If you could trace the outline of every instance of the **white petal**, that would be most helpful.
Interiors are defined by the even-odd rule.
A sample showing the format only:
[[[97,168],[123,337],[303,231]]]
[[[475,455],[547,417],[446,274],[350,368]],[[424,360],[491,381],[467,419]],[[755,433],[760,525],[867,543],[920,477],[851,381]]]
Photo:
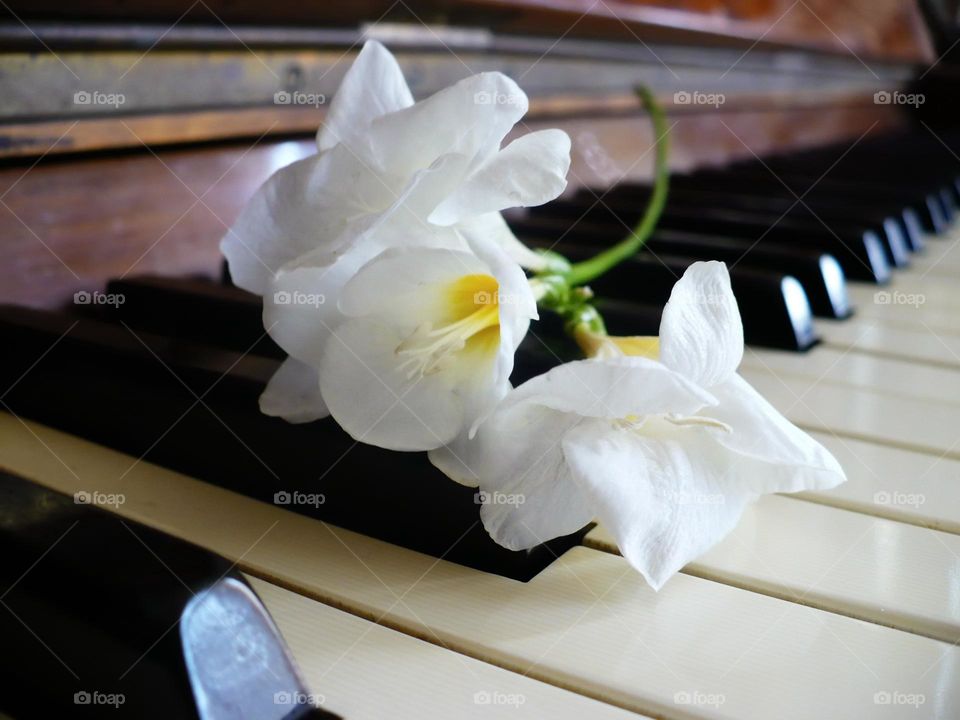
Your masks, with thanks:
[[[411,106],[413,99],[399,66],[392,54],[379,42],[371,40],[366,42],[342,82],[331,103],[324,122],[318,133],[317,142],[321,151],[331,148],[339,142],[365,131],[373,120],[381,116]]]
[[[728,270],[723,262],[710,261],[693,263],[675,285],[670,298],[664,309],[660,329],[660,359],[666,365],[706,388],[725,381],[736,372],[743,355],[743,329],[738,307],[731,289]]]
[[[484,162],[432,212],[429,221],[442,225],[450,225],[467,218],[518,206],[526,207],[540,205],[557,197],[566,187],[566,176],[570,163],[570,138],[563,130],[552,129],[530,133],[515,140]]]
[[[362,217],[373,209],[386,209],[396,200],[397,191],[387,185],[341,144],[329,151],[297,161],[275,173],[255,192],[221,242],[221,249],[228,261],[232,278],[235,284],[251,292],[262,295],[274,273],[290,261],[318,248],[326,252],[336,250],[353,218]]]
[[[477,485],[492,500],[481,508],[481,517],[487,530],[496,542],[512,550],[527,549],[554,538],[577,531],[593,520],[593,508],[571,477],[562,455],[560,441],[565,433],[581,421],[578,415],[557,412],[541,406],[525,405],[504,414],[497,413],[484,423],[473,440],[459,442],[452,447],[430,452],[431,462],[462,484]]]
[[[527,278],[520,267],[498,246],[490,240],[476,240],[470,244],[479,258],[485,262],[498,283],[500,339],[492,381],[493,388],[510,389],[509,378],[513,371],[516,351],[528,331],[531,320],[538,318],[536,301]],[[476,408],[469,434],[473,435],[478,427],[500,401],[505,393],[500,393],[489,397]]]
[[[585,417],[619,418],[661,413],[694,414],[700,409],[715,402],[711,395],[657,361],[636,357],[620,357],[602,360],[585,360],[566,363],[528,381],[514,390],[504,402],[510,405],[530,403],[542,405],[563,412],[573,412]]]
[[[406,371],[399,370],[396,349],[406,337],[396,326],[368,318],[347,319],[335,329],[327,343],[320,369],[320,385],[323,398],[336,421],[356,440],[394,450],[427,450],[441,446],[456,437],[464,425],[464,399],[451,384],[449,374],[441,372],[408,379]]]
[[[494,212],[461,220],[456,226],[460,233],[473,243],[480,239],[486,239],[500,246],[512,260],[525,268],[535,271],[545,270],[549,265],[545,257],[524,245],[515,235],[499,212]]]
[[[264,327],[277,344],[292,356],[315,367],[319,366],[330,331],[343,319],[336,303],[343,287],[367,258],[357,251],[334,257],[329,265],[313,265],[309,254],[285,267],[275,276],[263,298],[263,315]],[[317,260],[330,260],[328,255]]]
[[[270,380],[259,401],[261,411],[267,415],[281,417],[292,423],[303,423],[326,417],[329,413],[320,394],[318,374],[316,369],[293,358],[288,358],[281,365]]]
[[[441,154],[456,153],[475,159],[477,165],[498,150],[502,140],[517,121],[526,113],[528,106],[527,98],[514,81],[499,72],[486,72],[466,78],[405,109],[376,119],[371,125],[368,136],[370,152],[380,160],[385,171],[406,175],[415,170],[429,167]]]
[[[711,389],[718,399],[718,405],[704,410],[702,414],[719,420],[732,427],[732,432],[719,435],[718,441],[735,454],[736,475],[755,492],[795,492],[803,490],[828,489],[840,484],[846,479],[843,470],[835,458],[820,444],[785,418],[738,374],[728,381]]]
[[[595,421],[569,433],[563,443],[564,453],[573,475],[597,512],[598,519],[614,537],[623,555],[656,590],[676,572],[721,540],[737,524],[744,506],[756,496],[731,489],[725,482],[724,465],[708,430],[701,428],[683,428],[667,439],[652,439],[629,430],[616,430]]]
[[[340,310],[347,316],[362,316],[375,313],[408,327],[411,331],[421,322],[443,312],[441,295],[445,285],[465,275],[490,273],[490,269],[476,256],[468,252],[440,249],[409,247],[395,247],[381,253],[361,268],[344,287],[339,302]]]

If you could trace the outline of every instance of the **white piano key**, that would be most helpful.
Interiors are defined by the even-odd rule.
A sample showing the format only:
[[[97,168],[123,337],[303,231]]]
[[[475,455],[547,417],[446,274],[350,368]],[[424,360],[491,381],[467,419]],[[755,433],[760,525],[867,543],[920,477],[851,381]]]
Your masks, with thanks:
[[[952,368],[943,367],[826,346],[820,346],[803,353],[759,349],[750,347],[746,349],[741,367],[757,371],[768,371],[780,376],[796,376],[816,380],[827,380],[873,390],[890,395],[960,404],[960,367]]]
[[[960,715],[960,651],[950,644],[688,575],[679,575],[657,594],[620,557],[586,548],[574,548],[527,584],[457,566],[296,515],[142,462],[120,479],[133,459],[32,423],[29,431],[9,416],[0,417],[0,464],[67,493],[85,486],[124,493],[126,501],[111,510],[238,560],[244,570],[361,615],[380,616],[390,626],[497,665],[632,710],[669,718],[808,718],[839,717],[902,718],[906,710],[944,718]],[[874,569],[895,588],[897,570],[891,563]],[[785,571],[791,566],[794,547],[777,560]]]
[[[934,301],[931,293],[922,293],[908,292],[895,285],[891,288],[875,289],[864,297],[852,297],[856,319],[868,318],[910,329],[922,329],[927,328],[940,333],[960,333],[960,306],[949,306]]]
[[[638,715],[454,652],[363,619],[259,579],[247,578],[276,622],[302,672],[309,692],[320,697],[322,707],[350,720],[381,720],[385,718],[417,720],[464,718],[515,720],[518,716],[578,720],[585,717],[606,720],[627,720]]]
[[[817,330],[826,345],[843,350],[853,348],[865,352],[913,361],[918,361],[960,368],[960,334],[940,332],[933,328],[925,327],[911,328],[885,323],[874,318],[855,318],[845,321],[832,321],[826,320],[817,323]]]
[[[899,317],[907,321],[918,322],[917,318],[924,320],[945,315],[960,308],[960,282],[935,276],[920,277],[918,270],[910,269],[896,274],[890,284],[881,286],[853,283],[848,284],[848,296],[857,314],[873,317]],[[955,328],[958,324],[955,318],[948,325]]]
[[[724,541],[686,567],[685,572],[817,607],[955,643],[960,641],[960,536],[783,496],[765,496],[746,511],[739,524]],[[617,552],[611,537],[603,528],[593,529],[584,544],[611,552]]]
[[[801,497],[869,514],[954,533],[960,535],[960,461],[831,435],[814,431],[813,436],[833,453],[847,473],[847,482],[831,490],[799,493]]]
[[[806,428],[841,434],[850,437],[883,443],[938,455],[960,458],[960,406],[930,400],[888,395],[871,389],[854,387],[833,381],[788,375],[777,375],[767,370],[743,368],[741,374],[772,404],[792,421]]]

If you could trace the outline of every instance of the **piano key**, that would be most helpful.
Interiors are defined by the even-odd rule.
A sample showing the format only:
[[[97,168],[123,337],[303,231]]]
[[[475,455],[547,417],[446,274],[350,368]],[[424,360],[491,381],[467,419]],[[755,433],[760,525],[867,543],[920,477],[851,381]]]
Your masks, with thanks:
[[[410,636],[251,576],[247,578],[277,623],[301,669],[310,688],[322,689],[317,698],[324,706],[350,720],[381,720],[385,718],[415,718],[445,720],[452,718],[496,718],[510,720],[522,716],[574,720],[586,717],[601,720],[637,720],[638,715],[447,649],[440,645]]]
[[[887,395],[878,391],[826,380],[776,374],[770,371],[744,367],[741,373],[774,407],[795,423],[807,429],[813,429],[947,457],[960,458],[960,406],[923,399]]]
[[[763,497],[745,511],[738,524],[726,538],[684,569],[685,573],[717,581],[950,642],[960,641],[960,608],[955,601],[956,575],[960,570],[960,536],[786,497],[773,495]],[[585,546],[617,554],[616,542],[601,525],[590,532],[584,540]],[[789,558],[789,568],[785,567],[784,558]]]
[[[889,288],[883,288],[890,293],[890,305],[894,304],[893,292],[898,293],[897,303],[912,308],[916,306],[943,311],[960,310],[960,284],[953,279],[943,279],[936,277],[921,278],[913,273],[899,275]],[[849,293],[855,306],[880,303],[885,296],[876,290],[865,286],[851,287]]]
[[[816,341],[811,309],[802,285],[793,276],[754,269],[746,265],[737,265],[731,269],[731,284],[740,308],[746,341],[752,344],[784,349],[801,350],[811,347]],[[674,285],[694,259],[667,255],[640,253],[591,283],[591,287],[599,297],[645,305],[660,309],[667,301]],[[630,307],[607,302],[603,304],[602,311],[613,334],[656,334],[660,321],[653,326],[641,324]],[[591,252],[565,245],[561,247],[572,261],[587,257]]]
[[[888,261],[892,266],[907,266],[913,243],[910,227],[901,214],[891,213],[884,214],[875,210],[857,210],[851,207],[821,206],[817,211],[791,197],[762,196],[743,193],[728,193],[713,189],[708,191],[684,188],[681,175],[672,182],[669,191],[667,208],[687,212],[735,212],[764,217],[769,226],[785,221],[811,226],[819,230],[853,226],[872,231],[881,237]],[[650,197],[650,188],[646,186],[625,186],[622,191],[606,194],[584,191],[568,200],[556,201],[542,210],[552,216],[562,215],[571,221],[581,219],[587,220],[595,215],[601,218],[614,214],[631,226],[637,222]]]
[[[78,322],[62,314],[0,307],[0,331],[11,345],[0,357],[0,368],[11,384],[3,390],[3,406],[17,413],[69,430],[142,458],[152,460],[268,502],[289,502],[299,495],[296,510],[432,554],[515,577],[529,577],[560,552],[580,541],[570,536],[524,554],[510,552],[493,542],[478,523],[479,510],[473,489],[452,483],[421,454],[393,452],[354,441],[331,420],[296,425],[261,414],[257,398],[279,363],[275,360],[227,351],[211,346],[142,332],[85,318]],[[383,477],[417,477],[415,486],[379,481]],[[438,516],[435,503],[445,508]],[[302,448],[319,449],[305,454]]]
[[[815,380],[827,380],[888,394],[892,396],[960,404],[960,368],[948,368],[858,352],[852,352],[822,345],[807,353],[800,354],[751,348],[745,352],[742,367],[775,374],[779,377],[794,376]]]
[[[803,286],[814,314],[822,317],[839,318],[847,317],[851,310],[847,294],[847,284],[842,268],[833,256],[816,250],[767,246],[757,246],[746,240],[672,231],[658,231],[645,243],[645,251],[654,256],[667,255],[681,256],[699,260],[720,260],[732,267],[739,265],[756,269],[767,269],[794,276]],[[562,241],[553,245],[553,249],[561,253],[571,245]]]
[[[803,492],[796,495],[817,502],[956,534],[960,532],[960,461],[837,436],[822,432],[812,432],[813,436],[833,454],[847,473],[848,481],[832,490]]]
[[[857,203],[875,203],[894,212],[909,208],[919,217],[921,225],[926,232],[942,233],[950,226],[937,189],[919,189],[874,182],[860,178],[856,180],[836,180],[821,174],[829,165],[819,172],[805,174],[771,170],[762,166],[741,166],[737,165],[720,171],[714,170],[697,172],[696,176],[706,185],[721,184],[729,189],[760,191],[764,188],[777,186],[788,188],[791,196],[800,197],[806,202],[827,198],[853,201]]]
[[[79,486],[71,471],[98,479],[105,492],[122,487],[127,501],[113,510],[237,560],[244,571],[364,616],[382,616],[383,623],[409,634],[434,640],[457,651],[624,708],[666,718],[689,718],[688,698],[713,696],[718,702],[697,704],[696,715],[705,718],[767,718],[774,703],[781,718],[815,718],[868,713],[871,718],[902,718],[903,706],[884,703],[883,693],[910,693],[946,718],[960,712],[960,688],[952,681],[960,653],[947,643],[681,573],[656,594],[619,557],[584,547],[570,550],[526,584],[438,560],[303,517],[141,462],[120,482],[116,481],[131,459],[70,435],[0,416],[0,463],[66,493]],[[895,585],[896,573],[886,575]]]
[[[815,249],[833,256],[840,262],[848,278],[883,284],[890,279],[891,271],[880,236],[873,231],[854,228],[840,228],[832,232],[825,227],[787,221],[776,222],[777,218],[730,212],[709,213],[695,210],[676,211],[666,210],[658,223],[660,229],[726,237],[736,237],[762,247],[779,247]],[[552,241],[562,239],[593,245],[614,243],[627,235],[632,225],[616,219],[601,222],[585,219],[571,225],[565,221],[535,214],[522,219],[511,219],[511,224],[521,236],[539,235]]]
[[[824,344],[844,350],[856,350],[911,361],[926,362],[953,368],[960,367],[960,338],[951,333],[938,333],[928,328],[914,329],[889,324],[873,318],[855,318],[842,322],[824,321],[818,324],[818,331]]]

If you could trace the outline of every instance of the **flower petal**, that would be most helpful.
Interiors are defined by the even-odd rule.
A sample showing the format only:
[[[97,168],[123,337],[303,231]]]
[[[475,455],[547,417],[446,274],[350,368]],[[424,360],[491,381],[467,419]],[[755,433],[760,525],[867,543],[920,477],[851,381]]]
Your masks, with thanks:
[[[660,358],[662,362],[694,382],[708,389],[733,375],[740,363],[743,353],[743,329],[738,307],[731,289],[728,270],[722,261],[696,262],[688,267],[682,278],[675,285],[663,312],[660,330]]]
[[[711,389],[718,399],[718,405],[704,410],[701,414],[721,421],[732,427],[732,432],[718,436],[718,442],[735,454],[736,475],[755,492],[795,492],[803,490],[829,489],[845,481],[845,472],[832,454],[810,436],[792,424],[738,374],[728,381]]]
[[[545,270],[548,266],[548,262],[545,256],[532,250],[522,243],[515,235],[499,212],[493,212],[460,220],[456,227],[464,237],[474,244],[481,239],[486,239],[502,248],[511,259],[523,267],[535,271]]]
[[[559,411],[576,413],[582,416],[614,419],[660,413],[693,414],[705,406],[715,404],[713,396],[657,361],[636,357],[618,357],[604,360],[585,360],[566,363],[528,381],[514,390],[504,402],[510,405],[529,403],[542,405]]]
[[[578,415],[558,412],[536,405],[516,406],[506,414],[497,413],[482,425],[476,437],[470,441],[460,440],[453,446],[430,452],[430,460],[449,476],[466,485],[477,485],[492,500],[481,508],[481,517],[487,530],[496,542],[512,550],[528,549],[548,540],[577,531],[593,520],[593,508],[571,477],[562,455],[560,441],[566,432],[582,420]]]
[[[368,166],[361,162],[342,144],[329,151],[297,161],[277,171],[255,192],[221,242],[221,249],[228,261],[233,282],[241,288],[262,295],[276,271],[291,261],[317,248],[330,252],[337,248],[352,219],[369,213],[371,208],[386,209],[396,200],[397,192],[375,176]]]
[[[456,153],[472,158],[477,165],[498,150],[501,142],[512,127],[527,112],[528,104],[526,96],[513,80],[498,72],[487,72],[468,77],[407,108],[374,120],[367,135],[371,156],[377,159],[386,172],[408,175],[415,170],[429,167],[441,154]]]
[[[392,450],[427,450],[441,446],[456,437],[465,423],[464,399],[451,384],[449,374],[442,372],[409,378],[405,370],[400,369],[396,349],[408,337],[395,325],[367,317],[348,319],[336,328],[326,346],[320,369],[320,385],[323,398],[336,421],[356,440]]]
[[[566,187],[566,175],[570,165],[570,138],[563,130],[551,129],[530,133],[515,140],[487,160],[475,170],[430,214],[429,221],[442,225],[451,225],[467,218],[518,206],[526,207],[540,205],[557,197]]]
[[[368,40],[346,74],[332,101],[317,137],[318,149],[323,151],[352,136],[365,132],[374,119],[413,105],[413,98],[398,64],[393,55],[381,44],[374,40]]]
[[[568,433],[563,442],[564,454],[573,477],[596,510],[598,519],[614,537],[623,555],[645,578],[657,590],[677,571],[721,540],[737,523],[746,504],[755,498],[753,494],[732,489],[725,482],[722,455],[711,436],[717,433],[701,428],[681,428],[665,438],[650,438],[629,430],[616,430],[595,421]]]
[[[287,358],[272,377],[259,400],[260,409],[265,415],[281,417],[292,423],[303,423],[326,417],[329,413],[320,393],[318,374],[316,369],[293,358]]]

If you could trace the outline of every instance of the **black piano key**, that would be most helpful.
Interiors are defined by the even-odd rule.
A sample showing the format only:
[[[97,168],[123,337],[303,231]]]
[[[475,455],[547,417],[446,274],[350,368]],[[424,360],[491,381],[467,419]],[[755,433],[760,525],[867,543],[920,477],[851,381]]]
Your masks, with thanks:
[[[0,710],[16,718],[48,717],[201,718],[191,679],[205,679],[201,671],[191,667],[185,656],[199,650],[229,658],[237,653],[229,638],[204,635],[202,649],[191,644],[192,634],[169,631],[212,598],[230,595],[261,622],[251,629],[248,637],[260,641],[263,655],[287,661],[263,667],[261,655],[249,655],[245,669],[255,680],[257,673],[270,673],[259,688],[271,699],[275,691],[307,691],[294,679],[292,660],[251,588],[228,561],[202,549],[95,506],[122,502],[121,495],[107,495],[97,488],[97,477],[84,477],[90,486],[69,497],[18,477],[0,472],[0,495],[5,520],[0,525],[1,580],[5,589],[4,603],[11,611],[0,614],[5,653],[0,654],[0,671],[18,682],[0,697]],[[302,717],[336,719],[333,714],[301,707]],[[52,648],[38,641],[31,628],[42,629]],[[101,697],[93,703],[93,692]]]
[[[722,183],[729,188],[756,189],[783,183],[806,202],[810,199],[854,200],[858,202],[873,202],[882,207],[900,208],[907,207],[913,209],[919,217],[925,231],[938,234],[947,231],[949,222],[938,188],[926,189],[870,181],[869,176],[855,180],[840,180],[813,174],[799,174],[791,172],[780,172],[774,177],[767,168],[734,166],[721,172],[713,170],[696,173],[700,181],[709,184]]]
[[[584,531],[525,552],[512,552],[496,544],[481,526],[474,490],[451,481],[431,465],[424,453],[400,453],[356,443],[329,418],[308,424],[291,424],[259,413],[258,396],[279,362],[174,337],[154,335],[96,319],[0,306],[0,331],[10,348],[0,355],[0,369],[11,385],[0,389],[4,407],[18,414],[265,502],[297,496],[311,501],[284,505],[288,509],[403,546],[489,572],[526,581],[570,547],[577,545]],[[203,315],[203,304],[191,308],[193,313]],[[241,317],[250,305],[239,304]]]
[[[641,251],[657,256],[662,254],[688,257],[697,260],[717,260],[726,262],[730,266],[738,265],[792,275],[798,279],[806,292],[814,315],[835,319],[847,318],[852,311],[847,291],[845,275],[841,266],[833,256],[816,250],[796,249],[769,246],[755,246],[749,241],[733,238],[718,237],[664,230],[653,233]],[[565,241],[553,244],[541,238],[530,238],[530,245],[548,245],[561,254],[583,254],[587,245]]]
[[[791,275],[737,265],[730,270],[732,288],[740,309],[746,343],[761,346],[794,351],[805,351],[818,342],[808,299],[802,285]],[[591,283],[591,287],[599,298],[626,301],[633,304],[661,307],[666,304],[675,283],[691,263],[695,262],[694,258],[642,253],[625,261]],[[569,259],[580,260],[592,254],[591,249],[569,246]],[[656,334],[656,332],[632,330],[628,328],[622,334]]]
[[[803,248],[817,250],[834,256],[841,265],[847,278],[880,284],[889,281],[891,272],[881,239],[872,231],[848,230],[844,239],[821,227],[799,226],[785,222],[771,227],[766,220],[747,215],[714,213],[709,215],[691,211],[683,213],[666,213],[657,227],[662,229],[746,240],[758,247]],[[526,237],[541,237],[552,241],[560,239],[593,245],[614,243],[625,237],[630,225],[608,213],[604,223],[584,220],[570,224],[565,220],[549,217],[545,211],[524,216],[510,215],[509,221],[515,232]],[[595,216],[603,216],[598,211]]]
[[[829,226],[833,223],[864,226],[877,232],[891,236],[889,259],[895,265],[904,265],[905,255],[903,249],[917,251],[923,248],[923,232],[913,211],[907,208],[881,210],[875,205],[861,203],[851,200],[840,202],[825,200],[798,199],[779,183],[763,192],[757,191],[732,192],[726,188],[717,188],[715,182],[700,188],[695,181],[696,177],[678,175],[671,179],[669,201],[670,205],[689,207],[724,208],[762,213],[777,218],[781,216],[817,222]],[[591,206],[609,207],[619,213],[632,210],[632,216],[639,216],[640,209],[645,207],[650,195],[650,186],[628,184],[618,186],[605,193],[585,190],[560,203],[554,203],[548,206],[551,212],[568,212],[574,218],[579,218]]]

